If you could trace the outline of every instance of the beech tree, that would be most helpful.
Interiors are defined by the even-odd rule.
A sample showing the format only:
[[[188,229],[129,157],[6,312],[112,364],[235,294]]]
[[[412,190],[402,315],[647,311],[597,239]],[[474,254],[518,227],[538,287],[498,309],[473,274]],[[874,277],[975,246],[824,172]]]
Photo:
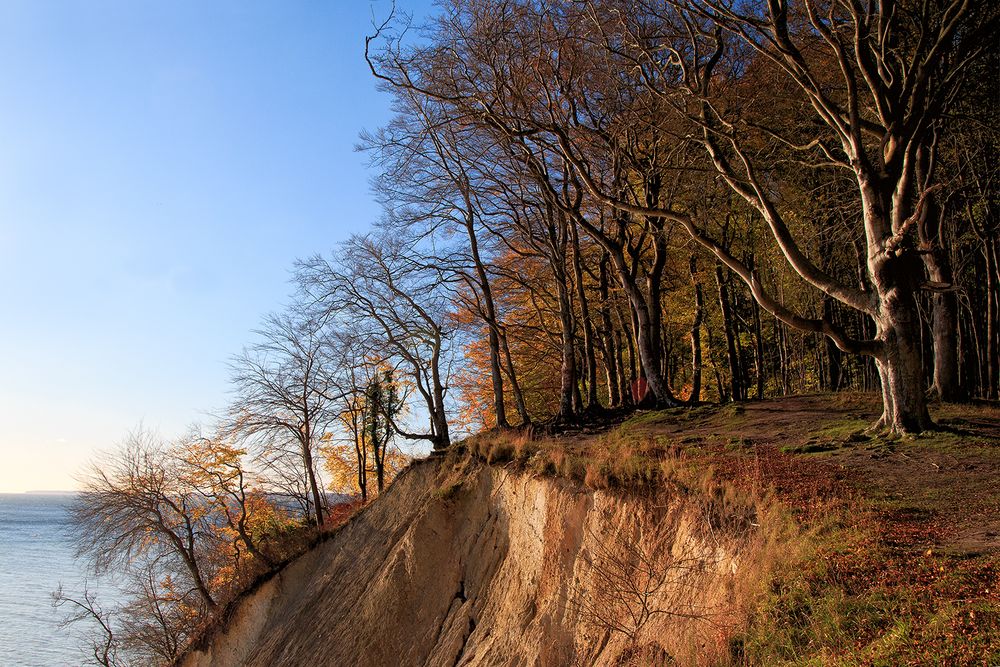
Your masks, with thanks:
[[[937,216],[946,188],[936,167],[939,147],[952,130],[949,115],[968,72],[988,54],[997,26],[997,10],[987,4],[950,0],[923,3],[818,1],[733,3],[723,0],[669,0],[663,3],[589,0],[581,3],[446,3],[420,44],[406,44],[388,21],[370,41],[367,53],[374,75],[404,94],[453,109],[441,122],[473,125],[521,158],[525,175],[546,188],[549,202],[606,252],[629,299],[637,357],[658,405],[677,404],[668,380],[674,360],[662,349],[664,243],[673,227],[682,228],[713,257],[742,280],[749,291],[757,397],[764,396],[768,362],[761,309],[773,316],[782,386],[789,385],[786,326],[832,340],[830,373],[841,376],[840,351],[874,358],[884,401],[879,427],[900,433],[929,427],[919,301],[932,291],[934,388],[940,396],[955,397],[956,290]],[[803,170],[819,185],[850,182],[853,194],[835,241],[855,244],[859,265],[830,263],[836,252],[819,258],[813,240],[830,217],[795,203],[795,189],[808,187]],[[779,274],[788,270],[825,299],[824,313],[809,312],[775,291]],[[744,254],[719,232],[731,212],[738,215],[757,256]],[[730,353],[734,396],[742,397],[744,364]],[[724,200],[720,188],[731,192],[722,212],[705,205],[705,194]],[[731,311],[730,294],[721,299],[724,318]],[[758,246],[765,233],[772,249]]]
[[[521,421],[526,424],[530,421],[509,351],[504,324],[498,311],[491,278],[491,223],[483,218],[496,213],[495,209],[487,209],[484,200],[496,151],[490,139],[455,115],[456,111],[436,100],[429,100],[408,90],[390,87],[397,113],[392,122],[375,133],[363,133],[361,146],[372,156],[372,165],[378,169],[373,190],[389,214],[382,225],[397,232],[404,225],[413,235],[437,238],[433,257],[427,257],[443,275],[450,274],[467,290],[455,293],[486,326],[493,399],[493,410],[497,426],[509,427],[504,396],[505,382],[509,383]],[[459,241],[441,247],[440,240],[450,234],[460,234]]]

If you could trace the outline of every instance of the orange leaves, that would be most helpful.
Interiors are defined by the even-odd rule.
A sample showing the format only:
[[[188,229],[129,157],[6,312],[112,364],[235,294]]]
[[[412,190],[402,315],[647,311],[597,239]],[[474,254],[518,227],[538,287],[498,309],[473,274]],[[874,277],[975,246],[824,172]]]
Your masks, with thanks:
[[[354,447],[348,444],[327,442],[320,446],[320,453],[322,457],[324,467],[328,480],[328,487],[335,492],[350,495],[361,493],[358,484],[358,458]]]

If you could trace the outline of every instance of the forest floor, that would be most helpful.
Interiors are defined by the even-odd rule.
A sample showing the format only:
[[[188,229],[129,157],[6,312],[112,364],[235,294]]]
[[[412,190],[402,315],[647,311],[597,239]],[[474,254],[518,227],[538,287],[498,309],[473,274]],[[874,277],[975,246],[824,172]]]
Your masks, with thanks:
[[[878,395],[842,393],[809,395],[725,405],[638,412],[623,420],[613,418],[539,437],[494,434],[475,437],[465,446],[482,459],[575,479],[588,486],[632,492],[674,479],[688,484],[708,470],[716,483],[774,495],[788,508],[810,545],[800,564],[775,582],[732,649],[735,664],[952,665],[1000,665],[1000,404],[933,404],[930,411],[939,429],[915,437],[888,438],[865,433],[882,411]]]
[[[939,430],[917,436],[890,439],[870,436],[864,432],[878,417],[882,408],[877,396],[862,394],[820,394],[718,407],[645,412],[625,421],[624,428],[681,443],[686,448],[704,449],[718,465],[726,459],[721,453],[759,456],[779,453],[793,456],[769,476],[777,489],[805,478],[813,478],[817,484],[840,484],[859,491],[872,507],[910,534],[911,547],[969,553],[1000,551],[1000,404],[973,405],[939,404],[930,406]],[[797,468],[797,475],[788,476],[788,467]]]

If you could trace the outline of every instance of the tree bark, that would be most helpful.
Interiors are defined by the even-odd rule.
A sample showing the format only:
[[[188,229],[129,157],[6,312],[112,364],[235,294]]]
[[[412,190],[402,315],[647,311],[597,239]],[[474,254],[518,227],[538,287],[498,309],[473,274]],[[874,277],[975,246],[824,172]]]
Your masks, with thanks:
[[[621,404],[622,388],[620,382],[618,348],[616,344],[614,329],[610,314],[610,295],[607,265],[608,260],[607,253],[604,252],[599,263],[599,287],[601,321],[603,341],[602,351],[607,378],[609,407],[617,407]]]
[[[736,401],[744,400],[745,396],[743,390],[741,365],[736,345],[733,317],[727,283],[724,278],[721,264],[716,262],[715,273],[719,301],[723,319],[724,330],[727,346],[727,352],[730,369],[730,399]]]
[[[480,254],[471,199],[468,192],[469,185],[465,181],[462,193],[465,201],[466,211],[463,219],[470,245],[470,253],[473,260],[482,300],[483,313],[488,329],[488,339],[494,411],[497,426],[501,428],[509,428],[504,400],[504,391],[501,367],[499,324],[497,320],[495,304],[488,275]]]
[[[838,391],[842,388],[843,378],[843,353],[828,336],[825,340],[825,344],[827,356],[827,389],[834,392]],[[823,303],[823,307],[824,317],[832,321],[834,318],[834,300],[828,296],[824,296]]]
[[[521,426],[527,426],[532,422],[527,408],[521,387],[517,377],[510,349],[505,331],[500,330],[500,341],[505,361],[505,367],[521,422]]]
[[[904,249],[897,251],[888,246],[885,239],[880,239],[869,246],[883,249],[869,257],[869,271],[877,297],[876,321],[876,340],[880,342],[880,350],[875,356],[882,390],[883,414],[876,425],[898,433],[918,432],[933,426],[926,404],[926,387],[920,348],[920,320],[915,296],[922,275],[922,262],[912,251]]]
[[[697,263],[696,256],[692,255],[689,266],[691,276],[695,289],[695,314],[691,330],[692,364],[692,388],[688,399],[688,403],[696,403],[700,401],[702,369],[701,328],[704,308],[702,286],[697,277]]]
[[[585,367],[587,392],[585,409],[589,411],[594,410],[600,407],[598,396],[598,380],[593,327],[590,316],[590,310],[585,288],[579,236],[575,225],[569,225],[573,247],[574,275],[580,307],[583,333],[584,354],[583,358]]]

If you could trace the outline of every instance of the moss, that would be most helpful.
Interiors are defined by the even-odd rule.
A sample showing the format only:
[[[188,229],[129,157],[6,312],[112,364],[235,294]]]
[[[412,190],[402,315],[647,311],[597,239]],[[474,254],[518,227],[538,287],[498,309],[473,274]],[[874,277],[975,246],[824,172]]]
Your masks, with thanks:
[[[451,502],[457,499],[461,493],[464,487],[464,480],[460,479],[456,481],[444,484],[436,489],[433,494],[437,499],[446,503]]]
[[[826,452],[832,451],[840,448],[841,444],[830,441],[820,441],[812,440],[801,444],[792,444],[781,446],[780,451],[784,453],[795,454],[808,454]]]

